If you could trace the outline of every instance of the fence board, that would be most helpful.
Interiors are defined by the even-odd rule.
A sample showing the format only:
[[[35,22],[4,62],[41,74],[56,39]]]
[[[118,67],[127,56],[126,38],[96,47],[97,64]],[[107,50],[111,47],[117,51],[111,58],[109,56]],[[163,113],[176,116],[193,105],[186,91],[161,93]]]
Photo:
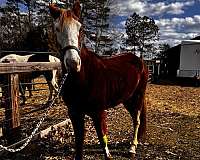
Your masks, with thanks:
[[[27,72],[37,71],[54,70],[61,69],[61,64],[58,62],[22,62],[18,63],[0,63],[0,74],[7,74],[7,73],[11,74]]]
[[[6,51],[0,50],[0,55],[4,54],[8,55],[6,54],[15,54],[20,55],[35,54],[44,54],[55,55],[59,53],[55,52],[41,52],[27,51]]]

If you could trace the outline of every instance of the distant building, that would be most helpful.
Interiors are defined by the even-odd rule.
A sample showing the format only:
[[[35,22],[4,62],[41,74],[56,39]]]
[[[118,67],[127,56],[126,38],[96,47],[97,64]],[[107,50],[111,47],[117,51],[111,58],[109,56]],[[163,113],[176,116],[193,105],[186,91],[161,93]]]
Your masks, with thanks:
[[[165,67],[160,67],[163,69],[161,69],[162,71],[160,72],[164,72],[166,73],[168,77],[174,78],[177,77],[177,72],[179,71],[180,67],[180,62],[181,44],[178,45],[171,48],[166,51],[165,52],[166,58],[163,60],[162,65],[165,65]],[[193,63],[189,57],[185,60],[188,60],[188,63]],[[200,40],[200,36],[199,36],[191,40]],[[188,54],[190,54],[189,52]],[[196,61],[195,63],[197,63]],[[200,46],[199,47],[200,49]]]
[[[180,62],[179,69],[177,71],[177,76],[180,77],[192,77],[192,78],[196,76],[199,77],[200,75],[200,40],[183,40],[181,44],[180,58]]]

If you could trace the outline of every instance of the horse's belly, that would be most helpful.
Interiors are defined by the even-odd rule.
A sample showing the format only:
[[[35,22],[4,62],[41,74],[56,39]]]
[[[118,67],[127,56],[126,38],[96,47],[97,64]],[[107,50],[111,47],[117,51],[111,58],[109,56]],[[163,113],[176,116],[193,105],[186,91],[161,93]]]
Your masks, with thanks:
[[[88,102],[92,105],[97,107],[97,109],[100,107],[104,108],[102,109],[106,109],[112,107],[113,107],[128,100],[133,94],[135,90],[137,87],[139,80],[139,76],[137,73],[137,71],[131,71],[130,74],[126,74],[122,76],[116,77],[112,76],[104,81],[100,82],[94,86],[91,87],[93,88],[91,91],[88,96]]]
[[[111,72],[106,72],[98,73],[93,80],[91,80],[87,87],[80,86],[78,88],[77,85],[65,85],[67,86],[64,90],[64,96],[63,98],[66,103],[73,107],[76,107],[76,109],[86,112],[90,111],[92,112],[98,110],[104,110],[110,107],[113,107],[118,104],[126,101],[132,96],[134,92],[137,87],[140,77],[138,71],[130,66],[125,69],[124,68],[123,73],[114,72],[110,73]]]

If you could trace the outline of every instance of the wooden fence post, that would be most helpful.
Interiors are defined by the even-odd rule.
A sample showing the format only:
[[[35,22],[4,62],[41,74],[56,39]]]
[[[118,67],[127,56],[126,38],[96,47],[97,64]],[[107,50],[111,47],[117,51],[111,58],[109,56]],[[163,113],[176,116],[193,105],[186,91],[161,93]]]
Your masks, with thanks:
[[[8,144],[11,144],[17,142],[19,139],[21,134],[20,129],[20,122],[19,103],[19,83],[18,74],[8,74],[3,77],[5,77],[4,79],[3,96],[4,98],[2,106],[5,108],[5,118],[4,129],[3,133],[6,139]],[[10,63],[14,63],[14,61],[10,61]]]

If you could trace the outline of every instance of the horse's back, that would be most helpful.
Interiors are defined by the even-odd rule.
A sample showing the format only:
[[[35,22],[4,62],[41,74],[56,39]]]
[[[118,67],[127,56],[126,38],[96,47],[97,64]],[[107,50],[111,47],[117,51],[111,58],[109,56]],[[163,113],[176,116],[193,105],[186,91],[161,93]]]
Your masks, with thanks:
[[[52,62],[60,62],[60,59],[54,56],[50,55],[49,56],[49,61]]]
[[[97,62],[93,64],[92,62],[93,66],[87,67],[90,71],[87,72],[91,74],[86,78],[89,83],[87,87],[87,92],[80,90],[80,93],[83,92],[83,96],[87,96],[83,99],[87,99],[89,103],[98,106],[100,105],[106,107],[111,107],[123,102],[127,100],[132,96],[138,85],[141,78],[144,66],[143,61],[138,57],[133,54],[129,53],[126,53],[115,56],[109,57],[110,58],[97,57],[96,61],[94,57],[90,60]],[[89,63],[86,64],[89,65]]]
[[[36,54],[29,57],[28,62],[49,62],[49,54],[43,53],[45,54]]]
[[[30,57],[34,55],[35,54],[25,55],[11,54],[9,54],[5,56],[0,59],[0,62],[3,62],[11,60],[15,60],[17,62],[27,62]]]
[[[109,68],[118,67],[122,70],[124,68],[132,66],[133,67],[137,69],[138,69],[141,73],[144,68],[144,64],[143,60],[132,53],[128,52],[124,53],[121,53],[121,54],[109,57],[103,57],[102,60],[103,58],[103,63]]]

